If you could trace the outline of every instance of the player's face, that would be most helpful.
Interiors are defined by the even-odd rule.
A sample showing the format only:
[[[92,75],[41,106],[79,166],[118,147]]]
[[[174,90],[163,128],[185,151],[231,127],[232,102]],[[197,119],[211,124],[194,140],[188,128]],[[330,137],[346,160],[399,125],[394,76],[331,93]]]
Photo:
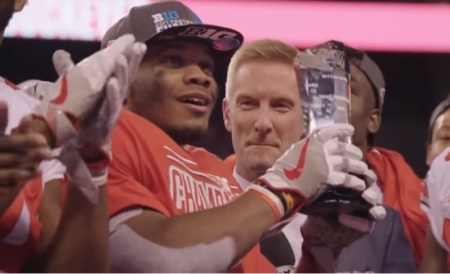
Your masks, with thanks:
[[[207,131],[209,119],[217,98],[217,85],[213,77],[214,65],[210,50],[205,45],[197,42],[181,41],[149,45],[149,49],[142,63],[135,81],[131,88],[128,103],[128,108],[154,123],[165,131],[179,143],[184,144],[197,140]]]
[[[251,177],[258,176],[265,172],[275,161],[282,154],[294,143],[300,139],[303,132],[303,126],[300,99],[295,72],[292,65],[271,61],[250,61],[242,64],[235,73],[234,85],[229,96],[223,103],[224,117],[226,128],[231,132],[233,145],[236,154],[237,168],[241,176]]]
[[[351,100],[351,123],[355,129],[355,133],[353,137],[353,143],[361,149],[366,154],[368,144],[367,143],[368,134],[377,132],[379,127],[380,119],[379,111],[376,107],[375,95],[369,81],[363,72],[353,64],[351,64],[351,91],[352,95]]]
[[[450,109],[448,109],[436,119],[433,130],[431,143],[428,147],[427,154],[427,164],[430,165],[435,158],[444,150],[448,147],[450,147]]]

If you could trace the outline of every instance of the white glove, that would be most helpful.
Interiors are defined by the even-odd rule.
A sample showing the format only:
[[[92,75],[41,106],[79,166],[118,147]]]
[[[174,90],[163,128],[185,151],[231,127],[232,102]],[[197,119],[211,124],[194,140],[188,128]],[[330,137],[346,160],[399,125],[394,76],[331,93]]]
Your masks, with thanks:
[[[60,159],[67,167],[68,178],[70,183],[77,185],[86,196],[95,204],[98,198],[98,187],[105,184],[107,179],[107,167],[112,158],[110,147],[110,141],[112,132],[119,117],[119,115],[128,92],[128,84],[134,80],[141,61],[146,51],[145,44],[137,44],[130,49],[126,56],[119,56],[116,62],[112,77],[106,82],[106,95],[99,108],[84,120],[80,127],[78,135],[63,146]],[[97,156],[94,162],[87,158],[93,154]]]
[[[110,138],[112,130],[116,122],[122,107],[123,97],[117,78],[111,78],[108,82],[106,88],[106,96],[95,116],[90,119],[80,127],[80,131],[77,137],[73,138],[63,146],[60,155],[60,161],[66,166],[69,183],[76,185],[92,203],[96,203],[98,199],[98,188],[106,183],[107,177],[107,166],[111,160],[110,143]],[[90,152],[96,153],[96,155],[101,154],[96,161],[87,163],[83,156]]]
[[[36,98],[40,101],[45,100],[50,101],[56,98],[60,94],[60,90],[54,87],[55,83],[51,82],[34,79],[29,79],[17,85],[20,89],[24,91],[29,95]],[[54,52],[52,59],[54,67],[59,77],[66,73],[70,70],[75,66],[71,58],[71,54],[63,50],[58,50]]]
[[[47,122],[54,135],[57,148],[77,134],[75,128],[81,124],[95,108],[104,94],[106,84],[115,71],[116,63],[119,58],[125,58],[127,64],[131,66],[131,63],[136,61],[135,55],[130,53],[137,47],[141,48],[146,46],[142,43],[135,43],[135,38],[131,35],[124,35],[118,39],[108,47],[90,56],[74,66],[68,53],[64,52],[55,53],[53,60],[55,68],[58,72],[68,69],[54,84],[45,83],[36,85],[34,92],[27,93],[41,100],[41,104],[36,108],[37,116]],[[125,83],[130,82],[127,78]],[[121,77],[128,77],[126,74]],[[131,68],[136,71],[135,67]]]
[[[55,51],[52,57],[52,59],[54,66],[56,73],[57,71],[58,76],[60,76],[65,73],[72,69],[75,65],[72,60],[71,57],[70,53],[64,50],[59,50]]]
[[[91,202],[96,203],[98,196],[98,187],[106,183],[107,175],[107,164],[111,161],[110,140],[111,134],[121,111],[123,102],[127,94],[129,86],[134,80],[143,57],[146,51],[146,44],[138,43],[134,43],[128,51],[117,57],[112,73],[113,76],[109,78],[106,84],[106,93],[99,107],[96,111],[90,113],[82,122],[77,136],[66,142],[60,153],[60,160],[67,168],[67,173],[69,182],[76,185],[88,198]],[[58,95],[59,90],[55,87],[55,83],[36,80],[30,80],[20,84],[28,94],[43,101],[50,101],[55,99]],[[53,63],[58,74],[61,75],[68,72],[75,67],[71,58],[70,54],[62,50],[57,50],[53,56]],[[94,154],[99,158],[94,162],[90,161],[86,162],[86,156]]]
[[[353,135],[354,129],[350,124],[336,124],[315,131],[309,136],[294,144],[277,160],[273,166],[250,187],[251,191],[263,196],[265,201],[271,202],[270,206],[279,220],[290,216],[294,213],[298,212],[301,207],[312,202],[331,186],[339,186],[361,191],[365,190],[367,185],[371,185],[376,181],[376,176],[362,159],[363,154],[360,149],[353,145],[338,141],[337,138],[345,138]],[[364,180],[357,177],[357,175],[361,176]]]

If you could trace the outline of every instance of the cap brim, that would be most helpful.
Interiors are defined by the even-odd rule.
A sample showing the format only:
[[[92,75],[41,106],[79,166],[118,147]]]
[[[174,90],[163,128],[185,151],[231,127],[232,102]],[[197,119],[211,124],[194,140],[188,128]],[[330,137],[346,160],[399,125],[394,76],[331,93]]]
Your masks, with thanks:
[[[232,29],[214,25],[196,24],[190,24],[188,25],[178,26],[169,28],[158,33],[149,38],[146,42],[148,43],[157,42],[166,42],[180,40],[199,41],[207,44],[211,49],[214,56],[221,59],[225,59],[230,58],[243,43],[244,39],[241,33]]]

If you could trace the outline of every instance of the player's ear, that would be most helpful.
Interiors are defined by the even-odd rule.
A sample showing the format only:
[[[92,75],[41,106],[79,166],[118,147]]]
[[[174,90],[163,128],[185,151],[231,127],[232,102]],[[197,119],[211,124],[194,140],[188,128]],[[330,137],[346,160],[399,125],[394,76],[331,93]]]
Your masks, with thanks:
[[[380,109],[376,108],[372,110],[369,116],[368,123],[368,131],[372,134],[373,134],[377,133],[380,127],[381,123],[381,113]]]
[[[226,128],[228,132],[231,132],[231,128],[230,109],[229,102],[227,98],[224,98],[222,102],[222,109],[224,122],[225,128]]]

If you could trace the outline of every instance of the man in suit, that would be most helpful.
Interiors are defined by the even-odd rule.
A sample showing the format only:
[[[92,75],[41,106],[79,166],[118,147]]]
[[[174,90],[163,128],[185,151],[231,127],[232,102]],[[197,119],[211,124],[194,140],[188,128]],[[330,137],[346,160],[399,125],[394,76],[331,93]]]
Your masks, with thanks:
[[[243,190],[247,189],[253,180],[262,174],[288,147],[302,136],[304,129],[300,118],[302,114],[297,82],[292,65],[298,50],[279,41],[252,43],[240,49],[234,56],[229,66],[226,89],[226,97],[223,104],[225,126],[231,132],[235,154],[225,160]],[[317,219],[304,226],[307,216],[298,213],[296,218],[281,230],[285,236],[275,235],[278,240],[263,239],[261,243],[262,252],[278,267],[278,272],[291,272],[297,267],[298,272],[358,271],[393,272],[415,272],[414,260],[410,245],[405,235],[400,213],[386,206],[387,218],[377,224],[371,234],[363,236],[359,234],[353,239],[349,240],[355,234],[345,227],[332,226]],[[355,128],[354,141],[366,157],[373,143],[373,134],[378,130],[381,118],[380,113],[384,95],[384,79],[377,65],[362,52],[347,48],[351,57],[352,93],[352,123]],[[357,240],[342,251],[342,246],[329,246],[324,250],[314,245],[321,244],[326,245],[339,237],[346,239],[345,245]],[[373,188],[379,197],[384,195],[379,181]],[[378,159],[376,155],[372,162],[382,167],[376,160],[383,162],[384,158]],[[279,260],[279,253],[284,253],[283,260]],[[291,245],[281,243],[287,239]],[[317,239],[323,239],[323,243],[317,243]],[[390,255],[395,251],[400,256]],[[378,177],[384,178],[380,170]],[[261,66],[251,65],[258,62]],[[313,237],[316,242],[311,244]],[[381,197],[378,202],[383,202]]]
[[[346,272],[350,271],[384,273],[415,273],[417,270],[414,264],[414,259],[411,247],[405,235],[400,213],[385,205],[387,214],[385,219],[377,223],[371,233],[356,241],[341,252],[336,263],[336,272]]]

